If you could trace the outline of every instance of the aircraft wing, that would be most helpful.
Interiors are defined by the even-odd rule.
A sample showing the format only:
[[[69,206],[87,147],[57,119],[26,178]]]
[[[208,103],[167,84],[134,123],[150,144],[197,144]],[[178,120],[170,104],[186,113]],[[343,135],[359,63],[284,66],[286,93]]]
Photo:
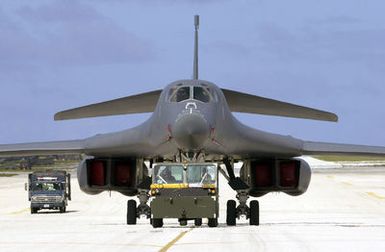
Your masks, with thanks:
[[[334,143],[307,141],[289,136],[270,133],[251,128],[245,125],[239,124],[236,128],[236,132],[231,133],[231,141],[227,141],[220,139],[217,140],[223,145],[224,152],[228,151],[227,155],[243,158],[253,157],[254,156],[277,157],[309,155],[350,155],[373,156],[385,156],[385,147]]]
[[[113,100],[88,105],[59,112],[55,114],[54,119],[59,120],[75,119],[84,118],[104,116],[117,115],[139,113],[153,112],[155,108],[162,90],[157,90],[149,92],[125,97]]]
[[[306,155],[352,155],[375,156],[385,156],[385,147],[375,146],[358,145],[348,144],[341,144],[333,143],[319,142],[303,141],[303,154]]]
[[[27,143],[11,144],[4,144],[0,145],[0,156],[4,157],[13,156],[27,156],[38,155],[71,154],[79,154],[83,153],[84,147],[83,149],[84,141],[82,140],[71,140],[69,141],[64,141],[42,142]]]
[[[334,122],[338,121],[338,116],[334,114],[329,112],[307,107],[280,101],[259,96],[252,95],[231,90],[221,89],[225,97],[229,107],[232,112],[236,112],[249,113],[269,115],[289,117],[298,118],[318,120],[328,121],[332,121]]]

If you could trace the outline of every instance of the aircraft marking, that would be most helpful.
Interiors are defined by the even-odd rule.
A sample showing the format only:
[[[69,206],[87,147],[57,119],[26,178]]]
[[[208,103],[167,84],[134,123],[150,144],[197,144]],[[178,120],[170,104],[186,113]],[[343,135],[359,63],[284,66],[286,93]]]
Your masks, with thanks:
[[[385,196],[379,195],[373,192],[366,192],[367,194],[368,195],[377,199],[384,200],[385,200]]]
[[[8,213],[10,215],[16,215],[21,214],[25,212],[27,212],[31,209],[30,208],[26,208],[21,210]]]
[[[197,107],[197,106],[195,102],[189,102],[187,103],[186,104],[185,109],[190,111],[190,114],[194,113],[192,112],[193,110],[193,106],[196,111]]]
[[[181,232],[180,234],[171,241],[168,243],[163,247],[158,251],[160,252],[165,252],[169,250],[173,245],[185,235],[193,229],[189,229],[189,230]]]

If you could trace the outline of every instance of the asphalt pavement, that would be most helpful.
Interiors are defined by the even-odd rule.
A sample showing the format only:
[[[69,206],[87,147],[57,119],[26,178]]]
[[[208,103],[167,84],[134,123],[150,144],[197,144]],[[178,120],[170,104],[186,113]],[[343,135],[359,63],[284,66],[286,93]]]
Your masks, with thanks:
[[[239,220],[236,227],[227,227],[225,223],[226,201],[235,197],[235,193],[230,189],[222,177],[220,181],[220,210],[219,227],[209,228],[206,220],[201,227],[196,227],[190,222],[187,227],[180,227],[177,220],[166,220],[163,228],[154,229],[146,218],[139,220],[137,225],[129,226],[125,224],[126,203],[129,198],[115,192],[107,192],[97,195],[88,195],[80,191],[75,177],[72,182],[72,198],[64,215],[54,211],[44,211],[31,215],[24,185],[28,177],[25,173],[14,177],[0,177],[0,251],[83,251],[241,251],[385,251],[385,169],[375,168],[372,173],[368,168],[363,173],[358,169],[346,172],[334,170],[314,174],[308,191],[303,195],[294,197],[279,193],[269,194],[260,198],[260,226],[249,226],[246,219]]]

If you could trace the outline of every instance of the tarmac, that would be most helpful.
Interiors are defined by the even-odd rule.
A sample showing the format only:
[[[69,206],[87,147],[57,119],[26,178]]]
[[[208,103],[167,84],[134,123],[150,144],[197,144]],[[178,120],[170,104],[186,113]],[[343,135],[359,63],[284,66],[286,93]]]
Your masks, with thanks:
[[[31,216],[24,184],[27,180],[27,174],[23,173],[13,177],[0,177],[0,251],[83,251],[256,251],[385,251],[385,167],[365,168],[351,170],[330,169],[326,171],[313,173],[311,184],[307,192],[300,196],[294,197],[283,194],[269,194],[260,198],[260,226],[249,226],[246,219],[240,219],[235,227],[226,227],[226,201],[235,197],[235,193],[229,188],[224,178],[220,179],[220,210],[219,227],[209,228],[205,219],[201,227],[194,227],[193,223],[189,223],[187,227],[180,227],[177,220],[166,220],[163,228],[153,229],[148,219],[140,219],[137,225],[131,226],[126,225],[126,203],[129,198],[115,192],[107,192],[97,195],[88,195],[80,191],[75,177],[72,182],[72,199],[69,203],[66,214],[53,211],[40,212]]]

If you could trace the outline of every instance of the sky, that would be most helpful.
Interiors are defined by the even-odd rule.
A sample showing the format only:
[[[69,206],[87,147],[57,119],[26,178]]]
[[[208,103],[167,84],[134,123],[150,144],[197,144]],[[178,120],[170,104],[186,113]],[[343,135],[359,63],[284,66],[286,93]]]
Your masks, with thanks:
[[[0,7],[0,144],[41,141],[79,139],[102,133],[117,131],[133,127],[148,119],[151,114],[144,114],[61,121],[53,121],[53,115],[58,111],[162,88],[172,81],[191,78],[193,55],[193,15],[200,14],[199,77],[215,83],[221,87],[329,111],[336,113],[339,117],[338,123],[247,114],[235,114],[238,119],[249,126],[270,132],[288,135],[307,140],[385,146],[385,26],[385,1],[331,0],[320,1],[310,0],[294,1],[262,0],[131,0],[77,0],[1,0]]]

